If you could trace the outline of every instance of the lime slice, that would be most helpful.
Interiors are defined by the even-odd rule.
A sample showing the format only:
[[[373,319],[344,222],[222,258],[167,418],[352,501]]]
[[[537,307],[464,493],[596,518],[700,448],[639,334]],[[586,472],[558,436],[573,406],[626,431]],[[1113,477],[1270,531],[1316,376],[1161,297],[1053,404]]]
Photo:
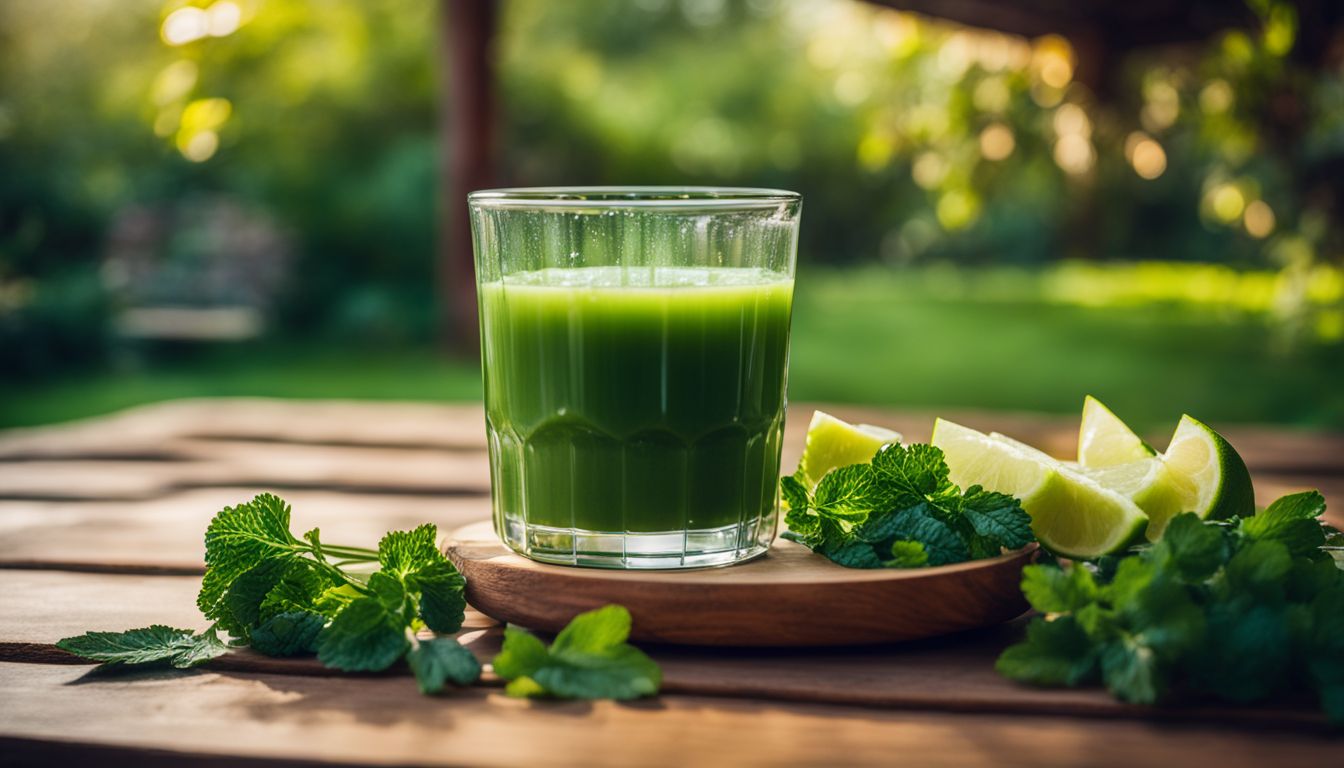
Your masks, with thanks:
[[[811,486],[815,486],[826,473],[838,467],[870,462],[878,450],[884,445],[901,442],[903,438],[900,434],[891,430],[866,424],[854,425],[821,411],[815,411],[806,436],[805,446],[798,469]]]
[[[1001,436],[993,437],[939,418],[935,423],[932,444],[943,450],[953,482],[963,488],[974,485],[1016,496],[1031,516],[1033,530],[1041,543],[1055,553],[1075,559],[1089,559],[1123,549],[1140,537],[1148,518],[1135,503],[1121,494],[1105,488],[1082,473],[1029,446]]]
[[[1078,442],[1078,464],[1088,467],[1104,467],[1137,461],[1155,456],[1156,452],[1138,436],[1101,402],[1089,395],[1084,402]]]
[[[1182,479],[1190,486],[1189,496],[1180,511],[1193,511],[1202,519],[1219,519],[1254,514],[1254,493],[1251,479],[1245,463],[1229,442],[1211,428],[1188,415],[1183,415],[1164,455],[1165,465],[1173,475]]]
[[[1149,519],[1145,535],[1149,541],[1158,541],[1172,517],[1194,507],[1198,493],[1197,486],[1181,473],[1171,469],[1161,457],[1150,457],[1135,461],[1103,467],[1085,467],[1080,470],[1100,485],[1127,497],[1143,510]]]

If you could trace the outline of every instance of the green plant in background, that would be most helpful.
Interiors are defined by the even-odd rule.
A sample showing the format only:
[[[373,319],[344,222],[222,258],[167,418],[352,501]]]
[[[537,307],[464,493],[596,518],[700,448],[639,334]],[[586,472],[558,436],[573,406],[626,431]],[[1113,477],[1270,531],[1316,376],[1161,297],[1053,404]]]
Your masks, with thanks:
[[[884,285],[920,284],[947,301],[916,310],[820,318],[816,328],[857,324],[897,339],[907,331],[930,334],[922,349],[956,348],[961,301],[973,316],[988,303],[971,293],[988,282],[965,268],[1028,266],[1041,269],[1040,280],[1017,279],[1028,297],[1098,310],[1077,315],[1088,326],[1109,306],[1242,324],[1310,389],[1325,390],[1334,369],[1316,363],[1344,340],[1340,216],[1333,210],[1344,149],[1344,86],[1335,62],[1303,62],[1300,27],[1290,2],[1251,0],[1257,22],[1172,55],[1167,49],[1117,62],[1112,97],[1103,103],[1076,78],[1077,55],[1061,37],[1031,40],[959,27],[853,0],[688,2],[647,0],[612,7],[598,0],[503,2],[498,44],[503,179],[519,183],[752,183],[801,189],[809,201],[801,252],[807,265],[869,265]],[[282,283],[255,302],[268,317],[269,337],[340,349],[428,345],[432,328],[437,69],[434,3],[283,0],[13,0],[0,9],[0,348],[9,388],[21,376],[34,383],[14,397],[47,390],[59,373],[136,359],[112,331],[124,306],[147,299],[166,304],[215,302],[240,292],[215,285],[218,270],[258,251],[255,242],[221,236],[220,210],[234,210],[287,260]],[[818,396],[923,403],[918,380],[909,395],[876,382],[831,382],[825,357],[798,351],[793,379]],[[1005,345],[1035,349],[1045,368],[1063,369],[1071,329],[1029,320],[1026,300],[1013,307],[1022,325],[1003,327]],[[198,381],[170,387],[113,377],[97,401],[143,400],[160,391],[202,394],[295,392],[287,383],[240,389]],[[1054,408],[1026,375],[956,396],[963,404]],[[1302,410],[1270,386],[1246,397],[1267,404],[1242,416],[1332,424],[1329,403]],[[361,385],[349,395],[398,396],[430,387]],[[153,280],[123,269],[127,252],[162,266]],[[149,373],[189,375],[200,363],[150,366]],[[1125,352],[1092,366],[1125,371]],[[1216,264],[1216,269],[1172,267],[1171,260]],[[1098,259],[1144,262],[1144,267],[1098,265]],[[1055,267],[1064,256],[1088,263]]]

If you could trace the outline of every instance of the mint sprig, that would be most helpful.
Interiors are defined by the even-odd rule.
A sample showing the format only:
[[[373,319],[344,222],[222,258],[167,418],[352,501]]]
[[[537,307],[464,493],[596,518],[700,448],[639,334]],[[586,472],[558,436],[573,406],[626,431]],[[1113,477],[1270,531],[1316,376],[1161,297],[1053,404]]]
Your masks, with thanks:
[[[205,535],[206,571],[196,603],[213,625],[203,633],[157,625],[125,632],[93,632],[59,641],[58,647],[80,656],[108,664],[166,663],[179,667],[194,666],[221,655],[231,646],[249,646],[261,653],[278,657],[314,652],[325,666],[346,671],[381,671],[406,658],[423,691],[438,692],[449,682],[465,686],[479,677],[479,663],[451,637],[419,638],[416,633],[425,628],[446,635],[458,631],[464,618],[464,578],[437,547],[437,529],[428,523],[410,531],[394,531],[384,536],[376,550],[323,543],[318,528],[296,538],[290,531],[291,507],[278,497],[263,493],[246,503],[222,509],[211,521]],[[218,636],[222,631],[233,638],[227,646]]]
[[[1022,588],[1029,602],[1046,616],[1032,620],[1024,641],[1003,651],[996,668],[1007,677],[1032,684],[1073,686],[1101,682],[1119,699],[1148,705],[1178,698],[1212,698],[1241,703],[1261,701],[1300,690],[1313,690],[1329,719],[1344,725],[1344,567],[1332,557],[1338,533],[1319,522],[1326,505],[1318,491],[1283,496],[1258,514],[1231,522],[1206,522],[1189,513],[1174,517],[1161,540],[1122,557],[1087,563],[1033,565],[1024,570]]]
[[[927,444],[901,445],[891,444],[880,449],[869,463],[841,467],[827,473],[812,491],[800,474],[781,479],[781,492],[788,506],[786,538],[799,542],[843,566],[863,568],[935,566],[994,556],[1006,549],[1017,549],[1034,540],[1028,515],[1014,497],[972,486],[963,491],[949,480],[949,471],[941,449]]]
[[[627,609],[618,605],[609,605],[577,615],[559,634],[549,647],[532,634],[512,626],[506,628],[503,647],[492,663],[495,674],[507,681],[506,694],[516,697],[545,696],[574,699],[632,699],[656,694],[661,684],[661,671],[657,664],[627,642],[631,628],[631,616]]]
[[[142,665],[163,664],[183,669],[198,665],[227,652],[227,648],[213,629],[199,634],[191,630],[173,628],[162,625],[154,625],[122,632],[92,632],[58,641],[57,646],[66,651],[108,665]]]

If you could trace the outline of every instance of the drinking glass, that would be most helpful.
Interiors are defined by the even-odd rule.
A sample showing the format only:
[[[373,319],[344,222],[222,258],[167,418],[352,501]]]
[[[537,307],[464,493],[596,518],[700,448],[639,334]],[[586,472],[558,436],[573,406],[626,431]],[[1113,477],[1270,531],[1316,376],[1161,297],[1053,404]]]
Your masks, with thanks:
[[[605,187],[486,190],[469,194],[480,313],[482,361],[495,530],[508,547],[539,562],[615,568],[683,568],[729,564],[764,553],[776,534],[781,437],[785,414],[789,334],[801,196],[781,189]]]

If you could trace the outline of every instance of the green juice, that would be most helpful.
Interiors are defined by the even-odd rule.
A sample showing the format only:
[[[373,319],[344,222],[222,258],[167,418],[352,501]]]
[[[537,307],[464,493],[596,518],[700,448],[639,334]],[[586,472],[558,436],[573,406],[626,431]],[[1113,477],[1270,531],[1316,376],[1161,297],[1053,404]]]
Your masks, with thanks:
[[[585,267],[516,273],[480,286],[483,357],[494,510],[498,527],[522,519],[529,530],[634,534],[675,533],[678,547],[685,531],[721,531],[732,546],[742,525],[773,525],[783,420],[793,279],[761,269],[670,267]]]

